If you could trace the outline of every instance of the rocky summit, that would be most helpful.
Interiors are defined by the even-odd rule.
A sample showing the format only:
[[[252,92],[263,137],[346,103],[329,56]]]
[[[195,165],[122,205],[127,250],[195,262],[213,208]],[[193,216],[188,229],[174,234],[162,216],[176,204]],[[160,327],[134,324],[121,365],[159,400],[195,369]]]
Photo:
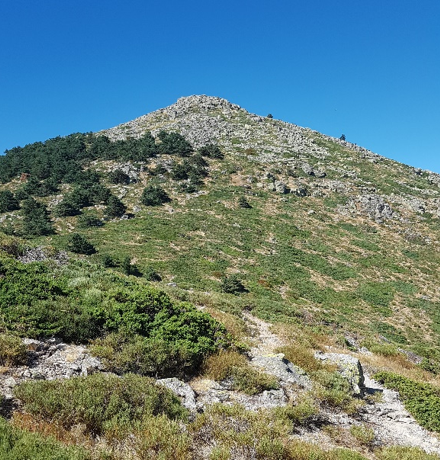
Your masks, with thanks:
[[[440,175],[390,160],[353,143],[266,116],[255,115],[224,99],[201,95],[180,98],[175,104],[98,133],[77,133],[7,150],[0,164],[0,457],[87,459],[298,459],[434,459],[440,456],[440,292],[438,288],[440,233]]]

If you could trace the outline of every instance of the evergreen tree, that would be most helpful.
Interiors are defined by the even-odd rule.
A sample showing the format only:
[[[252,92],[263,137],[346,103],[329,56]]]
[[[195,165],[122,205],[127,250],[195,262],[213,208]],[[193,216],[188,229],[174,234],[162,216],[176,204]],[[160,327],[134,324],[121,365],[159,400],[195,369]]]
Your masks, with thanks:
[[[106,210],[106,215],[113,218],[118,217],[120,217],[125,214],[126,210],[126,207],[119,198],[113,195],[111,195],[108,200]]]
[[[158,136],[161,142],[158,146],[159,153],[172,154],[184,157],[190,156],[193,151],[193,147],[184,137],[179,134],[174,132],[168,133],[164,131],[160,131]]]
[[[76,253],[89,255],[95,253],[96,251],[95,247],[83,236],[77,233],[71,234],[67,247],[69,251]]]
[[[54,231],[49,217],[49,213],[44,205],[38,202],[34,198],[29,198],[23,202],[22,208],[23,218],[23,231],[26,236],[39,236],[52,234]]]
[[[150,185],[144,189],[141,199],[142,204],[149,206],[158,206],[166,202],[171,201],[169,197],[165,191],[161,187],[157,186]]]
[[[8,190],[5,190],[0,192],[0,213],[2,213],[16,210],[20,209],[19,202],[12,192]]]

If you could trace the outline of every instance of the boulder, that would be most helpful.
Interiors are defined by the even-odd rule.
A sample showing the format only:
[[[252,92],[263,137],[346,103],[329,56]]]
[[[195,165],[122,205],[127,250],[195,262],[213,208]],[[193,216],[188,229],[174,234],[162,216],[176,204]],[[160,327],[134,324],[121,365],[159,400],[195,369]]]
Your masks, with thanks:
[[[315,358],[320,360],[329,362],[337,365],[338,371],[349,383],[354,395],[363,395],[365,389],[363,369],[359,360],[351,355],[334,353],[325,353],[317,352],[315,354]]]
[[[312,385],[310,380],[306,373],[300,368],[284,358],[284,354],[280,353],[278,354],[268,354],[254,357],[251,361],[250,364],[261,369],[268,374],[275,376],[279,381],[281,385],[294,384],[306,389],[310,389]]]
[[[193,390],[190,385],[174,377],[170,378],[161,379],[157,380],[157,384],[161,385],[167,388],[177,395],[182,401],[182,405],[186,408],[192,412],[196,412],[196,396]]]

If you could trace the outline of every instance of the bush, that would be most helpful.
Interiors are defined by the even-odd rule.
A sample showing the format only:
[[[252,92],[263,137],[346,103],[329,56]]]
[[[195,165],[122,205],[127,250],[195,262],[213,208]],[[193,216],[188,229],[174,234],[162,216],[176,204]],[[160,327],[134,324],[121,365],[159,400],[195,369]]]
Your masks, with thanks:
[[[56,460],[91,460],[92,456],[87,453],[84,449],[76,447],[67,447],[51,439],[46,439],[42,436],[18,429],[14,427],[0,416],[0,458],[7,460],[22,460],[33,459]]]
[[[157,186],[150,185],[145,188],[142,195],[141,199],[141,203],[147,206],[158,206],[164,203],[171,201],[169,197],[165,191],[161,187]]]
[[[252,207],[248,202],[245,197],[242,196],[238,199],[238,203],[239,207],[244,208],[252,208]]]
[[[58,217],[74,216],[80,214],[80,208],[78,204],[73,200],[72,200],[70,196],[68,196],[62,200],[54,209],[54,215]]]
[[[207,144],[199,149],[198,152],[203,156],[216,159],[223,159],[224,157],[218,145],[212,144]]]
[[[96,253],[95,247],[83,236],[77,233],[73,233],[70,238],[67,246],[67,250],[75,253],[89,255]]]
[[[162,280],[161,276],[160,275],[153,267],[149,266],[148,265],[144,271],[144,277],[149,281],[154,282],[158,282]]]
[[[204,364],[204,371],[210,379],[221,381],[231,379],[232,389],[240,391],[250,395],[258,394],[266,390],[277,389],[279,388],[276,378],[268,375],[251,367],[245,357],[234,351],[219,351],[221,352],[208,358]]]
[[[125,173],[120,169],[116,169],[116,170],[110,172],[108,175],[109,182],[113,184],[125,184],[125,185],[130,183],[130,179],[129,175]]]
[[[27,360],[27,348],[19,337],[8,334],[0,333],[0,366],[16,366],[26,364]]]
[[[49,213],[44,205],[39,203],[32,198],[29,198],[23,202],[22,208],[23,218],[23,232],[25,236],[39,236],[48,235],[54,233],[52,225],[49,217]]]
[[[173,132],[168,133],[164,131],[159,131],[158,137],[161,142],[158,146],[159,153],[177,155],[183,157],[190,156],[193,151],[193,148],[189,142],[181,135],[177,133]]]
[[[98,217],[96,214],[89,213],[87,214],[83,214],[78,217],[77,222],[78,226],[82,228],[99,227],[103,225],[103,222]]]
[[[240,279],[238,275],[233,274],[233,275],[223,277],[221,281],[220,290],[226,293],[234,294],[238,294],[246,291],[246,290]]]
[[[99,435],[116,426],[131,426],[149,416],[163,414],[172,419],[178,419],[185,418],[187,413],[180,403],[179,399],[169,390],[164,387],[156,385],[153,379],[129,374],[119,377],[114,375],[94,374],[89,376],[53,381],[29,381],[21,384],[14,388],[14,394],[23,403],[25,411],[44,420],[57,423],[68,429],[75,425],[84,424],[87,432],[93,435]]]

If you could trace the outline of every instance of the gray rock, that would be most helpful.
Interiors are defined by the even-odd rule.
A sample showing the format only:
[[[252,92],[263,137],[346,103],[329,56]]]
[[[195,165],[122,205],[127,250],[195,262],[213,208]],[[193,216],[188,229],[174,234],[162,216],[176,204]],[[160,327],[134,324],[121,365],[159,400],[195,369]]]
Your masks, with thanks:
[[[286,184],[280,181],[275,181],[274,184],[275,191],[281,194],[285,194],[289,192],[289,190],[286,185]]]
[[[315,357],[320,360],[327,361],[336,364],[338,367],[338,371],[349,383],[354,395],[363,395],[365,388],[363,370],[360,361],[356,358],[346,354],[328,353],[324,353],[316,352]]]
[[[282,353],[277,354],[271,354],[254,357],[250,362],[250,364],[263,370],[267,373],[274,376],[279,380],[281,385],[292,384],[300,386],[300,387],[309,389],[312,385],[310,380],[306,373],[300,368],[296,366],[286,359]]]
[[[301,166],[301,168],[305,174],[312,176],[316,175],[312,167],[307,163],[303,163]]]
[[[193,390],[190,385],[174,377],[173,378],[169,378],[157,380],[157,384],[164,386],[169,389],[179,397],[182,399],[182,405],[186,408],[192,412],[194,412],[197,410],[196,403],[196,396]]]
[[[294,194],[299,197],[304,197],[309,196],[309,194],[308,190],[305,186],[299,185],[298,187],[292,188],[290,192]]]

